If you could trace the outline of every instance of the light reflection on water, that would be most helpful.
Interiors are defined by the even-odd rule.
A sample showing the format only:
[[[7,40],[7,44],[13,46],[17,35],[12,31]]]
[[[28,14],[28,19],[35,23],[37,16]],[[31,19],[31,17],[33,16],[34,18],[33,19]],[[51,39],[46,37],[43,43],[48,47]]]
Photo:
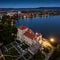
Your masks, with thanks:
[[[28,27],[34,31],[35,32],[43,33],[42,34],[43,36],[47,38],[50,38],[48,37],[52,36],[56,37],[59,42],[60,36],[60,15],[55,16],[43,17],[30,18],[24,19],[20,19],[16,21],[16,25],[17,27],[21,25],[27,26]]]

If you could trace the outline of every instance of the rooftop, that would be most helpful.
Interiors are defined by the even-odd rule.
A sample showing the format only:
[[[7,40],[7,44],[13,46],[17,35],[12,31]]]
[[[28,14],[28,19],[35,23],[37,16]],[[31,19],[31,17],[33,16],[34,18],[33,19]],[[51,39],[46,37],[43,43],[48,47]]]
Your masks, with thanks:
[[[28,29],[24,34],[25,36],[31,39],[35,38],[40,36],[42,34],[38,33],[34,34],[34,32],[32,30],[28,28]],[[23,30],[27,28],[27,27],[22,25],[22,26],[17,27],[21,30]]]
[[[27,28],[27,27],[22,25],[22,26],[17,27],[21,30],[23,30]]]
[[[23,34],[26,36],[31,39],[33,39],[35,36],[35,34],[28,30]]]

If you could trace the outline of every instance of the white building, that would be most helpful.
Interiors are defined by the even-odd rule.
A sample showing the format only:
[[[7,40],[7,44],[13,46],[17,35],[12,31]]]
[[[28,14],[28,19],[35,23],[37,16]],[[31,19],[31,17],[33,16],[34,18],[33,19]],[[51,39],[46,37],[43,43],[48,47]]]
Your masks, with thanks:
[[[11,17],[17,13],[17,12],[12,11],[8,11],[7,14],[8,15]]]
[[[21,40],[19,41],[24,42],[31,47],[28,48],[28,50],[29,52],[34,55],[40,48],[41,52],[45,55],[45,60],[49,59],[49,57],[50,57],[54,50],[52,45],[51,45],[47,39],[42,38],[42,35],[38,33],[33,33],[30,29],[25,26],[19,26],[18,29],[17,36],[17,40]],[[47,48],[49,52],[50,53],[46,53],[44,49],[45,48]],[[48,58],[46,58],[47,56]],[[47,55],[46,56],[46,54],[47,54]]]
[[[17,40],[21,40],[19,41],[24,42],[29,45],[33,45],[37,43],[38,41],[42,39],[42,35],[37,33],[35,34],[28,28],[24,26],[19,26],[18,29],[17,36]]]

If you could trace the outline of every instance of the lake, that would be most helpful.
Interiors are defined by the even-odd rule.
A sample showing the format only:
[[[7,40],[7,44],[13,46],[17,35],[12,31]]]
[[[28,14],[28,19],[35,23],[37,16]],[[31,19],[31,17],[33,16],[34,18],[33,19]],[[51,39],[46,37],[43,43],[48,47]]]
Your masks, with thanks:
[[[40,17],[30,18],[24,19],[20,19],[16,21],[16,25],[17,27],[21,25],[27,26],[29,28],[33,31],[36,32],[41,33],[43,36],[44,37],[49,39],[50,37],[54,37],[56,40],[60,42],[60,15],[55,15],[57,16],[52,16],[44,17]]]

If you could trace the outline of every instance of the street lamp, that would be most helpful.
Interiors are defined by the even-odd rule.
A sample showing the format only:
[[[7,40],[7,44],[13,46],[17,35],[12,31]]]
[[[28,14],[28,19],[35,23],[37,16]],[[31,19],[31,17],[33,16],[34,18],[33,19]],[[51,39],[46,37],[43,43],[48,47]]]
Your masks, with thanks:
[[[50,38],[50,42],[53,43],[55,42],[55,39],[54,38]]]
[[[50,42],[53,46],[57,46],[57,42],[54,38],[50,38]]]

